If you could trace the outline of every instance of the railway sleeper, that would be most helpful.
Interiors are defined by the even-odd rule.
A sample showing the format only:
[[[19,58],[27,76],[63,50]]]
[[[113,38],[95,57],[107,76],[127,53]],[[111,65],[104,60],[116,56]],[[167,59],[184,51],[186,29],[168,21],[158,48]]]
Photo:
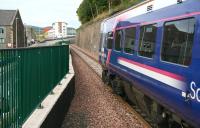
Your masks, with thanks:
[[[111,85],[112,88],[115,93],[125,98],[133,107],[137,112],[141,114],[146,121],[150,123],[150,125],[154,128],[193,128],[177,116],[163,107],[163,106],[159,104],[155,101],[154,100],[147,96],[139,90],[135,88],[130,84],[131,83],[124,80],[120,79],[120,77],[110,74],[108,71],[104,70],[102,74],[102,79],[105,84]]]

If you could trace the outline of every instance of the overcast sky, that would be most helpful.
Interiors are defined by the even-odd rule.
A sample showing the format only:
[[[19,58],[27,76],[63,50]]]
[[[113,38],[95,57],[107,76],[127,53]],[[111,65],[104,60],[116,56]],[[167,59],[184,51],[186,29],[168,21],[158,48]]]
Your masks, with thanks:
[[[0,9],[19,9],[23,22],[24,23],[29,25],[40,26],[40,27],[51,26],[53,22],[60,21],[68,22],[69,26],[77,28],[80,26],[80,23],[77,16],[76,11],[82,1],[83,0],[1,0],[0,5]]]

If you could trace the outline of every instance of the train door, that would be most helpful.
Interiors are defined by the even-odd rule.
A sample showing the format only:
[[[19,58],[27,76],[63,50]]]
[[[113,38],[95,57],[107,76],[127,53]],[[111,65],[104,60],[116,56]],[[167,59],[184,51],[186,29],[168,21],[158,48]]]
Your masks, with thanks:
[[[199,52],[200,46],[200,16],[197,16],[196,18],[197,20],[195,21],[197,21],[195,25],[196,26],[195,30],[195,34],[193,46],[192,57],[192,71],[191,76],[189,76],[188,84],[189,90],[189,94],[190,94],[188,98],[188,102],[190,102],[191,106],[191,108],[190,108],[192,111],[191,116],[193,119],[195,123],[193,124],[198,124],[198,128],[200,125],[199,119],[200,117],[200,112],[199,114],[200,108],[200,75],[200,50]]]
[[[124,31],[122,30],[116,30],[114,36],[114,40],[115,44],[114,42],[113,54],[112,54],[114,58],[113,59],[113,63],[117,63],[117,59],[120,55],[121,56],[122,49],[123,47],[122,48],[123,43],[122,45],[123,41],[123,37]]]
[[[100,60],[102,65],[105,66],[106,66],[106,62],[108,59],[109,55],[107,54],[110,54],[112,48],[113,40],[113,32],[110,32],[106,33],[102,40],[103,43],[101,44],[100,55]]]
[[[106,37],[107,36],[103,33],[101,33],[100,39],[99,52],[99,63],[102,64],[103,64],[104,56],[103,58],[104,49],[104,45]]]

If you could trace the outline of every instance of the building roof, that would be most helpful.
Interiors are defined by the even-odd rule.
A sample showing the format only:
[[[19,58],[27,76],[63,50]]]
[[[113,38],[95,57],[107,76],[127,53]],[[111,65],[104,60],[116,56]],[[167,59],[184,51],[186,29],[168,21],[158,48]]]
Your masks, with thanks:
[[[44,27],[43,30],[43,32],[47,32],[53,28],[50,26],[46,27]]]
[[[63,23],[67,25],[68,25],[68,23],[60,21],[52,23],[52,25],[56,23]]]
[[[17,11],[19,10],[0,10],[0,25],[12,25],[14,21],[16,14],[17,16]]]

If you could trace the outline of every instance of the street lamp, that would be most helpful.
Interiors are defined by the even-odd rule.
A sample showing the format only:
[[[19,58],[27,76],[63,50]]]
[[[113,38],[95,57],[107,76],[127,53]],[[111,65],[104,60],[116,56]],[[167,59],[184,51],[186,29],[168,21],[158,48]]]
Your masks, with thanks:
[[[17,31],[18,31],[17,27],[17,23],[19,22],[17,22],[19,18],[17,16],[16,18],[16,49],[18,46],[18,35]]]

